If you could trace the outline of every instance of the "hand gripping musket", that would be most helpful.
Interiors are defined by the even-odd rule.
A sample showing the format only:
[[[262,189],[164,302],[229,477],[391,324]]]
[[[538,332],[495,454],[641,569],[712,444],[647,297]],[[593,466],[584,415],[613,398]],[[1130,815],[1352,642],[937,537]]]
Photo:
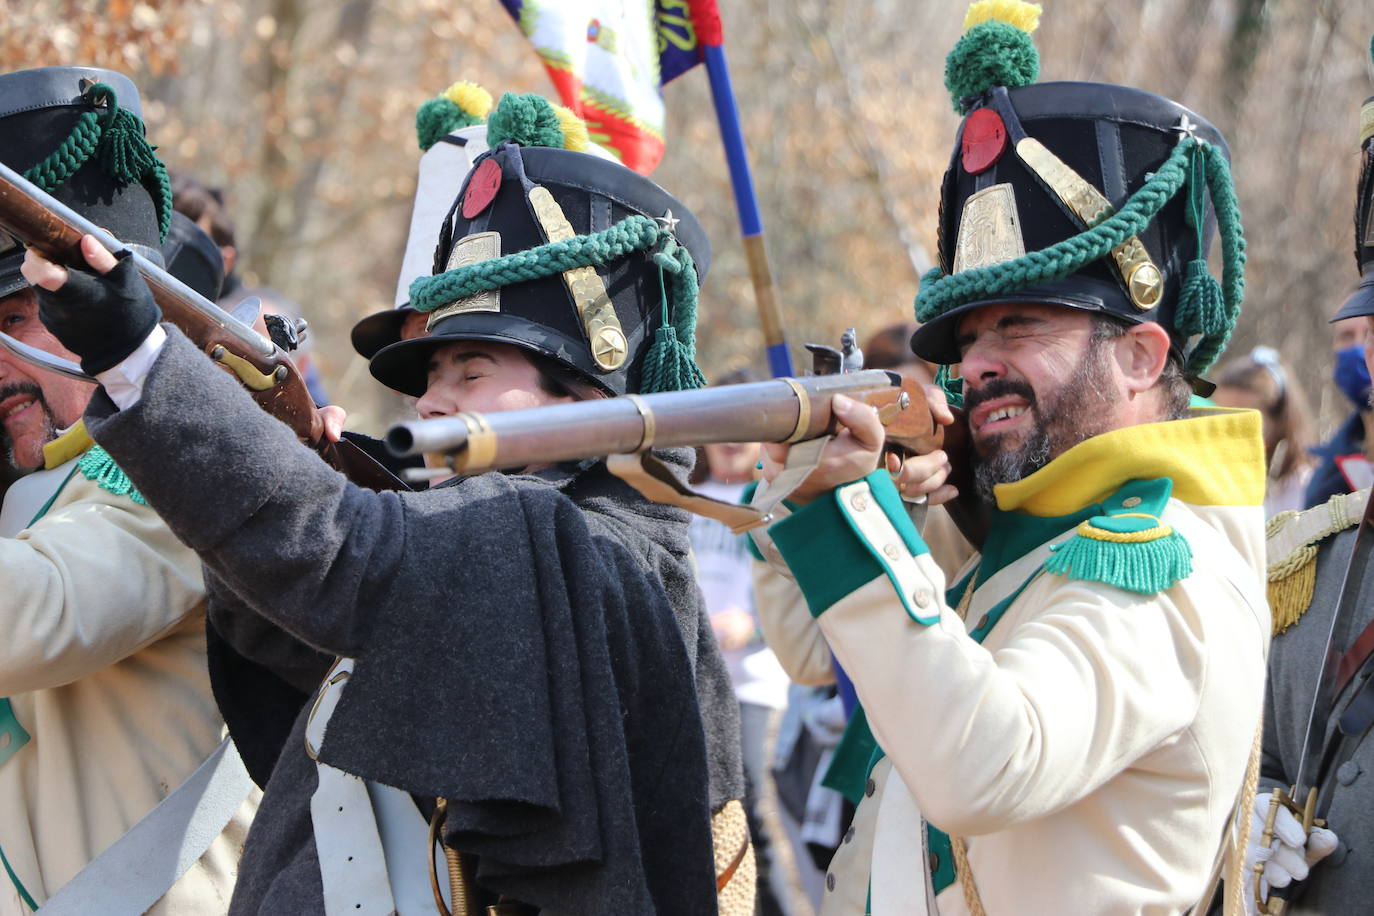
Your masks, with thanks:
[[[431,466],[441,465],[451,473],[469,474],[609,456],[608,467],[654,501],[678,505],[721,520],[739,532],[770,521],[767,508],[730,506],[692,492],[652,455],[650,450],[730,442],[796,442],[786,469],[768,490],[769,506],[776,506],[818,463],[823,445],[836,430],[830,407],[832,395],[843,394],[874,407],[885,428],[888,448],[904,454],[924,454],[942,446],[943,431],[934,420],[920,386],[881,369],[646,395],[630,395],[491,414],[463,413],[450,417],[401,423],[389,429],[385,442],[398,456],[427,455]]]
[[[405,485],[350,442],[329,443],[323,436],[323,422],[298,370],[285,351],[166,272],[37,187],[0,162],[0,230],[53,261],[75,268],[86,265],[79,246],[82,235],[91,234],[110,252],[132,258],[167,321],[177,326],[216,363],[237,377],[264,409],[292,428],[298,438],[316,448],[328,462],[361,485],[377,489],[405,489]],[[91,380],[76,364],[0,334],[0,346],[42,368],[82,380]]]
[[[1329,781],[1342,750],[1364,737],[1374,719],[1374,678],[1360,678],[1355,675],[1366,672],[1374,662],[1374,657],[1366,657],[1352,667],[1346,658],[1366,576],[1374,574],[1374,497],[1368,499],[1345,572],[1337,604],[1332,617],[1322,664],[1308,718],[1302,753],[1291,790],[1274,789],[1261,840],[1265,846],[1273,842],[1275,821],[1280,807],[1288,807],[1308,834],[1314,825],[1321,826],[1330,802]],[[1276,916],[1284,913],[1290,898],[1303,886],[1295,881],[1286,888],[1271,889],[1267,906],[1261,905],[1259,912]],[[1338,699],[1353,682],[1357,690],[1333,730],[1327,727]],[[1250,880],[1258,903],[1264,862],[1259,862]]]

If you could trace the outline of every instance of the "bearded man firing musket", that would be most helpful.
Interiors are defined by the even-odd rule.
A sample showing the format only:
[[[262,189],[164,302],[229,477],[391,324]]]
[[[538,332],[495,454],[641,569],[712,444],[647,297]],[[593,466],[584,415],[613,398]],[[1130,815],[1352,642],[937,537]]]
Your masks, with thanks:
[[[935,565],[879,458],[883,429],[869,411],[841,417],[847,430],[790,500],[801,508],[754,535],[761,550],[794,576],[806,603],[765,636],[775,645],[810,646],[797,632],[818,627],[856,688],[878,752],[838,774],[859,808],[826,877],[823,914],[1183,913],[1198,903],[1225,848],[1236,867],[1244,845],[1228,835],[1238,805],[1248,812],[1269,629],[1264,592],[1264,468],[1259,416],[1253,411],[1190,410],[1190,391],[1225,346],[1241,304],[1243,245],[1224,139],[1207,121],[1170,100],[1123,86],[1037,82],[1038,56],[1030,38],[1040,7],[1011,0],[986,0],[971,6],[964,36],[948,58],[947,83],[963,121],[942,192],[940,266],[923,278],[917,302],[916,356],[961,370],[949,389],[966,411],[977,488],[996,508],[979,556],[950,581]],[[1218,285],[1205,261],[1213,226],[1220,226],[1224,273]],[[1239,912],[1242,881],[1233,867],[1227,887],[1229,912]],[[921,486],[942,496],[943,474]]]

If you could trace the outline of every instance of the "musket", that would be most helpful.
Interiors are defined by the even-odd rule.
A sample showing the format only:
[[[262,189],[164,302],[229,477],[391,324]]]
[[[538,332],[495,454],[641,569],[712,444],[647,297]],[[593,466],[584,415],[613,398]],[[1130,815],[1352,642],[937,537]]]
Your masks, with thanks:
[[[405,485],[350,441],[331,443],[323,437],[323,421],[298,370],[285,351],[184,284],[158,266],[0,162],[0,230],[51,260],[69,267],[86,267],[79,243],[83,235],[92,235],[111,253],[132,259],[167,321],[175,325],[212,360],[239,379],[262,408],[289,426],[300,440],[317,449],[325,459],[360,485],[378,489],[405,489]],[[74,363],[29,347],[5,335],[0,335],[0,345],[45,369],[78,378],[89,379]]]
[[[490,414],[467,412],[448,417],[395,424],[384,437],[388,446],[398,456],[424,455],[456,473],[470,474],[659,449],[732,442],[797,442],[815,439],[836,430],[830,407],[832,395],[843,394],[876,408],[891,447],[905,453],[924,454],[941,446],[944,430],[935,422],[920,386],[884,370],[867,370],[842,374],[794,378],[647,395],[630,395]]]

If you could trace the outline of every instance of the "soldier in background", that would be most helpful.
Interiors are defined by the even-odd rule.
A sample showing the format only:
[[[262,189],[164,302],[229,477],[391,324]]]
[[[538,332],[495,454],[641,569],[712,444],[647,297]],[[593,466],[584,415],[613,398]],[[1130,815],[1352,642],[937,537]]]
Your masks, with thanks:
[[[0,420],[10,465],[29,473],[8,490],[0,514],[0,698],[0,763],[0,915],[19,916],[38,908],[87,913],[209,914],[226,912],[255,797],[232,748],[225,749],[217,783],[207,788],[187,780],[221,743],[222,724],[206,674],[205,595],[199,558],[174,536],[108,454],[93,443],[80,420],[96,385],[36,367],[0,349]],[[91,68],[55,67],[0,75],[0,159],[152,260],[161,261],[160,247],[177,277],[213,298],[222,275],[219,252],[197,228],[161,206],[164,176],[160,162],[138,175],[109,170],[117,144],[144,144],[137,91],[123,75]],[[39,322],[36,295],[20,274],[22,249],[0,254],[0,331],[65,360],[75,358]],[[93,141],[89,158],[59,165],[53,152],[78,133]],[[186,822],[180,808],[220,792],[228,807],[204,807],[200,822]],[[82,369],[96,375],[109,366],[82,360]],[[186,836],[206,839],[198,849],[182,848]],[[146,815],[145,830],[128,832]]]
[[[1370,498],[1369,486],[1349,493],[1339,493],[1317,507],[1275,518],[1268,537],[1269,595],[1276,634],[1270,654],[1260,795],[1255,800],[1248,864],[1261,863],[1261,886],[1245,890],[1251,913],[1263,910],[1269,888],[1290,888],[1296,897],[1287,914],[1351,913],[1367,909],[1374,850],[1374,744],[1366,739],[1374,714],[1370,711],[1371,655],[1374,651],[1374,571],[1353,552],[1357,542],[1372,535],[1360,525]],[[1363,280],[1330,321],[1364,326],[1362,357],[1368,371],[1374,372],[1374,100],[1365,101],[1361,114],[1362,169],[1356,197],[1356,253]],[[1275,789],[1291,789],[1307,750],[1309,723],[1328,652],[1342,659],[1331,688],[1337,690],[1329,721],[1311,723],[1318,739],[1324,737],[1324,771],[1308,774],[1317,788],[1316,816],[1327,823],[1307,834],[1288,808],[1278,807],[1276,837],[1266,844],[1262,835]],[[1354,616],[1343,622],[1346,644],[1327,646],[1337,608]]]

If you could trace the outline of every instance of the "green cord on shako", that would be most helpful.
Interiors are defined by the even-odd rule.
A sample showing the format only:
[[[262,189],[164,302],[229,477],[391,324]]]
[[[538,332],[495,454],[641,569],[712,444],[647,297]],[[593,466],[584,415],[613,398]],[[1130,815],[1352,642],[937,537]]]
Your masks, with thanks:
[[[425,390],[426,353],[453,340],[480,340],[515,345],[553,359],[609,395],[693,389],[706,385],[695,359],[695,332],[699,287],[711,255],[704,231],[684,205],[653,182],[614,161],[578,151],[589,147],[584,123],[537,95],[505,94],[487,116],[486,138],[490,150],[477,159],[441,226],[432,275],[417,278],[410,286],[410,306],[429,315],[428,337],[394,344],[376,353],[370,365],[373,376],[394,389],[418,395]]]
[[[921,325],[911,341],[917,356],[942,364],[937,378],[955,405],[962,404],[962,382],[950,372],[961,356],[955,337],[960,316],[982,306],[1020,302],[1058,305],[1105,314],[1125,323],[1156,322],[1169,332],[1173,351],[1195,390],[1205,395],[1212,387],[1200,377],[1213,365],[1231,337],[1244,295],[1245,246],[1225,141],[1212,124],[1172,101],[1128,87],[1083,83],[1037,83],[1041,60],[1030,35],[1038,25],[1041,7],[1021,0],[982,0],[970,6],[963,35],[946,60],[946,82],[956,111],[964,116],[942,189],[939,264],[921,279],[914,312]],[[1043,566],[1050,573],[1105,582],[1139,593],[1153,593],[1190,574],[1192,558],[1187,541],[1158,519],[1170,495],[1170,480],[1132,483],[1135,507],[1084,520]],[[1222,282],[1208,271],[1207,254],[1212,233],[1219,226],[1222,245]]]

